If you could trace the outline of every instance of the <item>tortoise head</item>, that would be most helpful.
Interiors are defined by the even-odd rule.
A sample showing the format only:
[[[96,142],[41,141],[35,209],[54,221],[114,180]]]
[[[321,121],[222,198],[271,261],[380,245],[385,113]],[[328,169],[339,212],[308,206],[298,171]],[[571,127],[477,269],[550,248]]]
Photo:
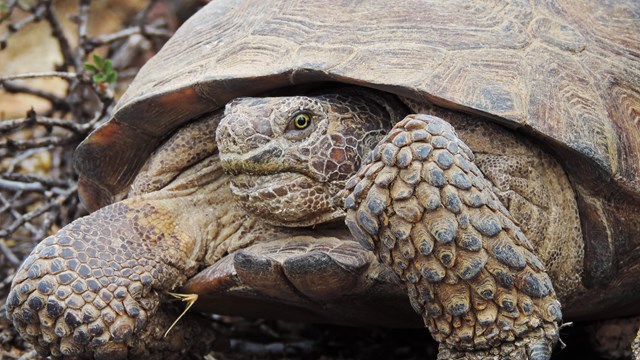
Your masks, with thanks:
[[[232,190],[242,207],[275,225],[294,226],[307,226],[344,218],[344,211],[335,198],[346,182],[358,169],[365,156],[399,119],[404,108],[395,97],[367,90],[343,89],[338,92],[313,96],[270,97],[260,98],[239,98],[229,103],[216,133],[222,164],[225,170],[233,175],[231,182]]]

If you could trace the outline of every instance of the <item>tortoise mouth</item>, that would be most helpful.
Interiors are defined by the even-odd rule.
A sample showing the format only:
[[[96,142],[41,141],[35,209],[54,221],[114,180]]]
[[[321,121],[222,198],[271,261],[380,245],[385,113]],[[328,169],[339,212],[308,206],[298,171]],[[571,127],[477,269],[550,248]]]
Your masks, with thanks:
[[[271,196],[285,196],[288,188],[292,182],[299,182],[305,184],[314,180],[302,174],[294,172],[281,172],[271,174],[257,174],[243,173],[235,175],[231,179],[231,189],[235,196],[244,196],[254,194],[263,194],[265,199]]]
[[[323,183],[297,172],[280,172],[271,174],[258,174],[242,173],[232,177],[230,187],[238,202],[245,210],[262,218],[273,225],[291,227],[297,227],[308,226],[331,221],[344,216],[343,210],[335,208],[330,189]]]

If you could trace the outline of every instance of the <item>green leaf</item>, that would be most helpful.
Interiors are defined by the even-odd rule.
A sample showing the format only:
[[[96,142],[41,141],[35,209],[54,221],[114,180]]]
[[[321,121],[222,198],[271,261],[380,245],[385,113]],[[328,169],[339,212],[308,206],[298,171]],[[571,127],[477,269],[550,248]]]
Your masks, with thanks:
[[[103,71],[104,73],[108,73],[112,71],[112,63],[110,59],[106,59],[104,62]]]
[[[106,82],[110,84],[116,83],[118,74],[116,71],[112,71],[108,73],[106,77]]]
[[[92,79],[95,84],[99,84],[105,82],[106,78],[105,74],[101,73],[100,73],[93,76]]]
[[[83,64],[85,69],[90,72],[93,73],[97,73],[100,71],[94,65],[87,62]]]
[[[0,12],[5,13],[3,12],[7,12],[9,8],[7,3],[5,1],[1,1],[3,2],[0,2]]]
[[[94,63],[97,65],[97,68],[102,69],[104,66],[104,61],[102,57],[98,54],[94,53],[93,56]]]

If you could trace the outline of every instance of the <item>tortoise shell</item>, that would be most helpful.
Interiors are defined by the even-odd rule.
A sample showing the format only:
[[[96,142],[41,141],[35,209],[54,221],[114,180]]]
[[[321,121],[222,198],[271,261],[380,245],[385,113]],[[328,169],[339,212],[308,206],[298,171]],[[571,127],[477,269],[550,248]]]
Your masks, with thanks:
[[[183,124],[223,106],[231,99],[295,85],[330,81],[362,85],[410,97],[426,99],[442,107],[478,114],[543,140],[559,153],[569,173],[592,190],[615,194],[623,192],[637,198],[640,190],[640,3],[634,0],[610,2],[584,2],[576,0],[543,3],[466,1],[341,2],[329,6],[323,1],[292,2],[275,0],[255,1],[218,0],[207,5],[183,25],[157,55],[145,65],[119,102],[113,117],[80,145],[76,153],[75,166],[80,175],[81,196],[90,210],[105,206],[124,194],[138,170],[161,141]]]

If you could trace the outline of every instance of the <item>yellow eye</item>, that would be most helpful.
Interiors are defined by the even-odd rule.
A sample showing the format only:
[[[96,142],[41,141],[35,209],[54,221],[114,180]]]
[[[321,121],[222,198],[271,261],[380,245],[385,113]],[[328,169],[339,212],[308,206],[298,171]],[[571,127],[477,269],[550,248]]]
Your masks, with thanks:
[[[301,130],[306,128],[310,125],[311,121],[311,117],[308,114],[304,113],[299,113],[293,117],[293,123],[296,129],[297,129]]]

